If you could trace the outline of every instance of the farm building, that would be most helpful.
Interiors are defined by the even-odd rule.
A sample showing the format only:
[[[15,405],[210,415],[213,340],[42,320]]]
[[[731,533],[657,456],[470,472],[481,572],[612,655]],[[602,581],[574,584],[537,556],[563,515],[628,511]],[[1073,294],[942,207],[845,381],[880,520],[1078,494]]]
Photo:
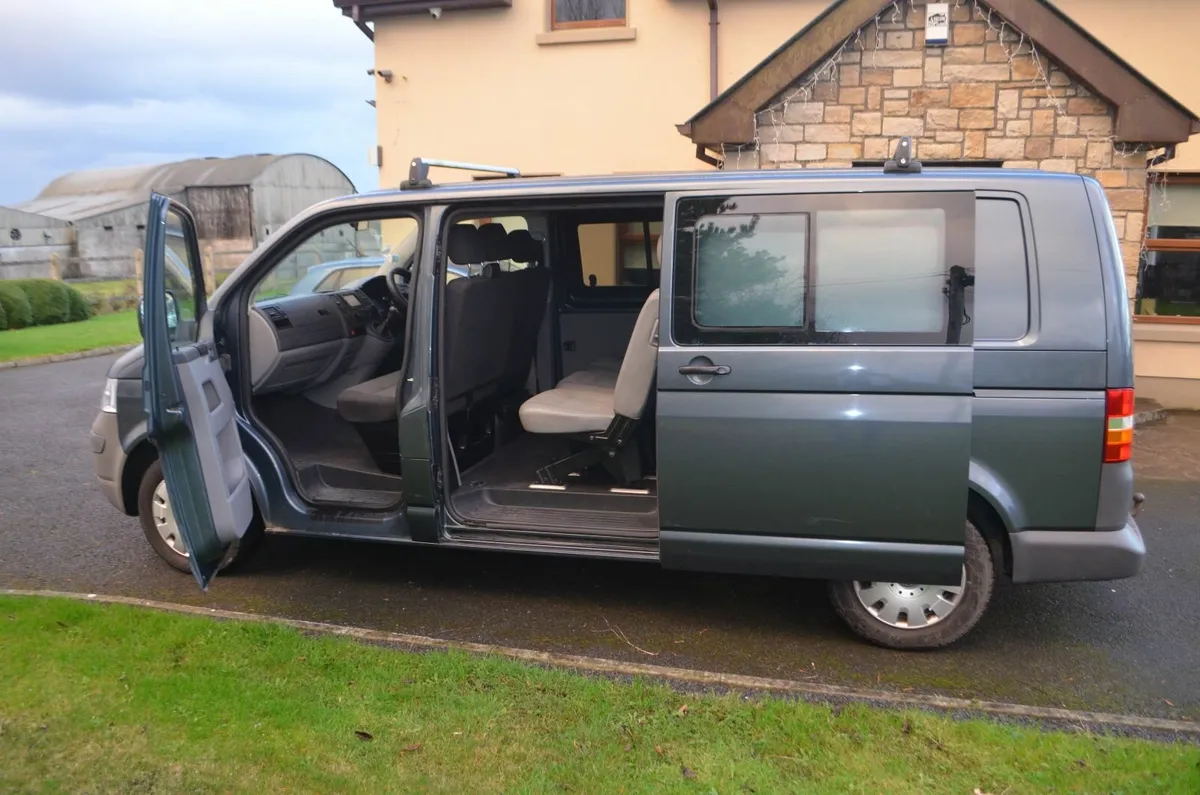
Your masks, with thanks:
[[[168,195],[184,203],[195,215],[202,248],[212,250],[214,270],[231,271],[268,235],[303,209],[319,201],[355,192],[353,184],[340,169],[322,158],[305,154],[285,155],[251,155],[228,158],[203,158],[158,165],[75,172],[56,178],[33,199],[10,208],[0,207],[0,279],[51,275],[51,253],[58,254],[59,275],[64,278],[117,278],[133,276],[135,252],[143,247],[150,192]]]

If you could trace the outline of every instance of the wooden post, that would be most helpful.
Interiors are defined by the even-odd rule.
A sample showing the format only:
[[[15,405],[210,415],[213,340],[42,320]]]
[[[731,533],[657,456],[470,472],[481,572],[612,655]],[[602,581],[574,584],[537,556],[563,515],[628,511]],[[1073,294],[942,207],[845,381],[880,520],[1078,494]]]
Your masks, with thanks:
[[[140,299],[143,295],[143,262],[144,254],[141,249],[136,249],[134,253],[135,274],[136,288],[137,294]]]
[[[50,256],[50,278],[54,280],[61,280],[61,274],[59,264],[59,260],[57,252],[52,252]]]
[[[207,246],[204,251],[203,258],[205,281],[208,286],[207,290],[211,291],[216,288],[215,271],[215,264],[213,246]]]

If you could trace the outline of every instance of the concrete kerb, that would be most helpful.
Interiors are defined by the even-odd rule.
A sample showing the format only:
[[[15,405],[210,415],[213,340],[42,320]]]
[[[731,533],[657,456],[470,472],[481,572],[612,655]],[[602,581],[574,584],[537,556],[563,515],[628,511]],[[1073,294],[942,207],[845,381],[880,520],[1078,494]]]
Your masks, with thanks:
[[[91,358],[117,353],[123,353],[137,346],[137,343],[132,345],[110,346],[81,352],[34,357],[5,362],[0,362],[0,369],[7,369]]]
[[[56,597],[109,604],[121,604],[168,612],[222,619],[275,624],[315,634],[346,637],[362,642],[415,650],[461,651],[477,655],[494,655],[528,663],[620,677],[639,677],[708,688],[793,695],[819,701],[859,702],[888,707],[921,709],[963,715],[981,715],[1001,719],[1017,719],[1091,730],[1164,734],[1200,743],[1200,723],[1187,721],[1033,706],[940,696],[890,692],[689,669],[443,639],[318,622],[254,614],[129,597],[49,591],[0,589],[0,594],[13,596]]]

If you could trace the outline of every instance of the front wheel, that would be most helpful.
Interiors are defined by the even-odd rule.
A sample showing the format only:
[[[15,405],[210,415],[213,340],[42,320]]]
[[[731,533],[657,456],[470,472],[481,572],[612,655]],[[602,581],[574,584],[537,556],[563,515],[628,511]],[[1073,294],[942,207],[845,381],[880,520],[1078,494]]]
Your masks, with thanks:
[[[837,613],[857,635],[877,645],[894,649],[930,649],[949,645],[966,635],[982,618],[991,600],[996,577],[994,563],[989,545],[974,525],[968,520],[965,530],[965,556],[961,580],[957,585],[929,585],[867,581],[837,581],[829,583],[830,598]]]
[[[151,547],[167,564],[182,572],[191,573],[188,553],[181,537],[170,502],[159,460],[154,460],[144,474],[138,491],[138,518],[144,534]],[[254,520],[241,539],[236,542],[235,547],[226,557],[219,570],[225,571],[251,557],[259,548],[265,534],[262,523],[256,513]]]

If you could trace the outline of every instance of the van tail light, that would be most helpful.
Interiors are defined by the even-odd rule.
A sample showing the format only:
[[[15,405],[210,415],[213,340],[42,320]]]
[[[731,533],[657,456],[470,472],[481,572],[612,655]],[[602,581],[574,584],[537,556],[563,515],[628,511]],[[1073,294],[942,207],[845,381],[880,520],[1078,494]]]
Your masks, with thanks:
[[[1118,463],[1130,460],[1132,449],[1134,421],[1134,391],[1131,387],[1121,389],[1108,389],[1106,395],[1106,429],[1104,449],[1104,463]]]

